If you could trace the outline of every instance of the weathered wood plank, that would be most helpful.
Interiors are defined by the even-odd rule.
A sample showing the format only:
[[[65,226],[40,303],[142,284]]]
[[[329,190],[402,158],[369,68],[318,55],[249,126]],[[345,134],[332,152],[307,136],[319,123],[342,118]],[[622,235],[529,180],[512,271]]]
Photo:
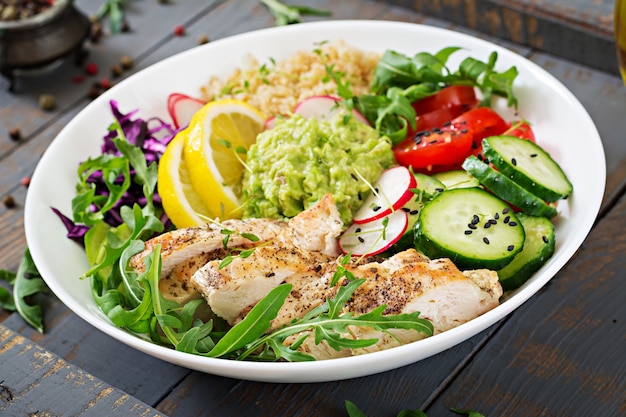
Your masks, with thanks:
[[[426,1],[406,0],[382,0],[388,3],[402,6],[429,15],[442,18],[499,38],[505,39],[565,58],[578,63],[615,74],[619,74],[616,60],[612,18],[613,8],[613,0],[507,0],[430,0]]]
[[[451,406],[474,409],[488,416],[624,416],[624,394],[626,390],[626,345],[624,321],[626,314],[626,280],[618,271],[626,271],[626,221],[626,196],[619,203],[595,228],[575,258],[553,280],[550,285],[515,312],[465,370],[456,378],[453,389],[445,392],[428,411],[432,415],[444,415],[443,410]]]
[[[15,313],[2,322],[3,326],[29,339],[87,373],[98,376],[104,382],[140,399],[147,404],[154,404],[192,371],[157,359],[124,345],[93,327],[68,310],[54,295],[37,297],[45,313],[44,318],[45,333],[43,335],[31,328]]]
[[[23,337],[0,325],[0,413],[4,416],[33,416],[37,415],[89,417],[114,416],[126,417],[135,416],[165,416],[146,404],[137,400],[123,391],[107,384],[79,368],[68,363],[51,352],[47,351]]]

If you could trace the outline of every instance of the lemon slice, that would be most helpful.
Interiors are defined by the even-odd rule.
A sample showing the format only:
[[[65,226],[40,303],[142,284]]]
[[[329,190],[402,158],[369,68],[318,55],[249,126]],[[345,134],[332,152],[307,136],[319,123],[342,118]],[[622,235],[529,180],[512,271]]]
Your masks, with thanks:
[[[163,206],[166,213],[174,225],[178,228],[197,226],[207,222],[201,216],[211,218],[215,216],[206,206],[191,184],[187,164],[184,158],[184,149],[187,139],[187,130],[183,130],[177,134],[167,147],[159,162],[157,178],[157,189],[162,201]]]
[[[186,161],[193,187],[209,210],[221,218],[235,218],[241,216],[240,193],[241,179],[244,171],[245,151],[256,141],[256,137],[263,129],[265,117],[257,110],[243,101],[229,99],[211,102],[202,107],[193,117],[189,125],[184,157]]]

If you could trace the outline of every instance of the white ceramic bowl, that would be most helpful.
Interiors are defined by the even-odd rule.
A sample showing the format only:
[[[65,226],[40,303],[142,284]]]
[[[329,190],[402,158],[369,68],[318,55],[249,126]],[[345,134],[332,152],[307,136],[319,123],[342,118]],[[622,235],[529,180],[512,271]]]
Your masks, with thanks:
[[[605,158],[600,138],[592,120],[578,100],[556,79],[534,63],[500,46],[460,33],[417,24],[377,21],[330,21],[273,28],[242,34],[191,49],[160,62],[123,81],[91,103],[62,130],[41,159],[30,184],[25,211],[25,226],[28,245],[36,265],[51,290],[76,314],[105,333],[132,347],[166,361],[203,372],[243,379],[276,382],[318,382],[370,375],[416,362],[449,348],[477,334],[512,312],[544,286],[575,253],[592,227],[603,197],[605,180]],[[463,50],[453,55],[452,68],[467,54],[485,61],[491,51],[499,52],[498,69],[503,70],[514,64],[519,70],[515,91],[520,103],[519,115],[532,123],[539,143],[560,163],[574,186],[573,196],[559,204],[560,215],[555,219],[557,242],[555,254],[542,269],[498,307],[463,325],[430,338],[389,350],[353,357],[306,363],[260,363],[207,358],[179,352],[148,342],[115,327],[100,311],[91,296],[88,281],[79,279],[89,266],[81,248],[65,237],[67,231],[49,207],[54,207],[69,215],[76,179],[76,165],[88,157],[98,155],[103,133],[112,120],[108,100],[116,99],[125,113],[138,107],[142,117],[157,116],[167,119],[166,98],[173,91],[198,96],[200,86],[212,75],[225,76],[242,65],[244,56],[250,52],[262,62],[269,58],[282,59],[301,49],[312,49],[317,42],[340,39],[362,49],[382,52],[390,48],[408,55],[423,51],[435,52],[446,46],[461,46]],[[498,109],[513,118],[512,109]]]

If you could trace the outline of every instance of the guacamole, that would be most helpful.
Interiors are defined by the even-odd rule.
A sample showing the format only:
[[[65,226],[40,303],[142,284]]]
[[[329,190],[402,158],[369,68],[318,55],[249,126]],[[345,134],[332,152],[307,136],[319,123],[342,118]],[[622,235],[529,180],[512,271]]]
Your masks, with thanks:
[[[370,187],[379,177],[383,170],[395,164],[390,140],[386,137],[380,137],[375,130],[351,117],[339,113],[327,122],[303,118],[297,114],[276,122],[275,128],[260,133],[256,142],[249,148],[243,182],[244,217],[291,218],[320,200],[327,193],[331,193],[345,224],[351,223],[353,212],[360,206],[361,199],[370,191]]]

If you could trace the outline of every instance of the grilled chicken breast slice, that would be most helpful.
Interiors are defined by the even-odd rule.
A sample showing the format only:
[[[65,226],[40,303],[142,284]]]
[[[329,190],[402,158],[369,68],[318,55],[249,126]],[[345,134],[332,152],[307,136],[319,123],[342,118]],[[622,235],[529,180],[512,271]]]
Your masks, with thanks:
[[[197,227],[180,229],[165,233],[147,241],[144,250],[131,258],[130,265],[137,271],[142,273],[145,269],[144,260],[154,249],[157,245],[161,245],[161,254],[162,264],[160,286],[161,293],[167,298],[182,304],[194,298],[199,298],[200,294],[190,282],[191,277],[197,270],[208,262],[215,259],[223,259],[228,253],[230,248],[249,248],[275,238],[288,225],[284,221],[265,219],[250,219],[246,220],[227,220],[219,224],[209,224]],[[226,249],[223,240],[226,236],[224,230],[231,231]],[[246,233],[254,235],[260,240],[253,242],[245,237]]]
[[[435,334],[443,332],[466,322],[496,307],[502,294],[502,290],[496,272],[487,270],[478,270],[462,272],[448,259],[429,260],[410,248],[380,263],[374,262],[362,265],[345,267],[357,277],[366,279],[345,306],[343,311],[364,314],[381,305],[388,305],[384,314],[394,314],[420,312],[420,317],[429,320],[433,325]],[[350,350],[335,351],[325,344],[315,345],[313,338],[309,337],[298,349],[303,352],[311,355],[318,359],[327,359],[361,354],[390,348],[422,339],[425,335],[414,330],[392,329],[387,332],[378,331],[371,328],[351,326],[350,333],[343,336],[358,339],[378,339],[377,343],[369,347]],[[290,295],[278,316],[288,317],[299,313],[290,307]],[[321,281],[327,281],[333,272],[331,268],[321,277]],[[299,292],[298,287],[294,285],[294,291]]]
[[[337,257],[339,252],[336,240],[342,229],[342,223],[335,205],[330,195],[326,195],[318,203],[289,220],[286,226],[271,243],[257,247],[250,256],[235,258],[227,266],[220,268],[220,261],[209,262],[192,275],[191,282],[208,302],[213,312],[226,320],[229,324],[234,324],[247,314],[250,308],[277,286],[289,279],[314,284],[318,282],[320,275],[318,267],[329,263]],[[325,300],[322,294],[318,295],[309,294],[313,290],[302,284],[300,304],[305,301],[301,298],[307,297],[318,303]],[[294,306],[299,304],[293,301]]]

